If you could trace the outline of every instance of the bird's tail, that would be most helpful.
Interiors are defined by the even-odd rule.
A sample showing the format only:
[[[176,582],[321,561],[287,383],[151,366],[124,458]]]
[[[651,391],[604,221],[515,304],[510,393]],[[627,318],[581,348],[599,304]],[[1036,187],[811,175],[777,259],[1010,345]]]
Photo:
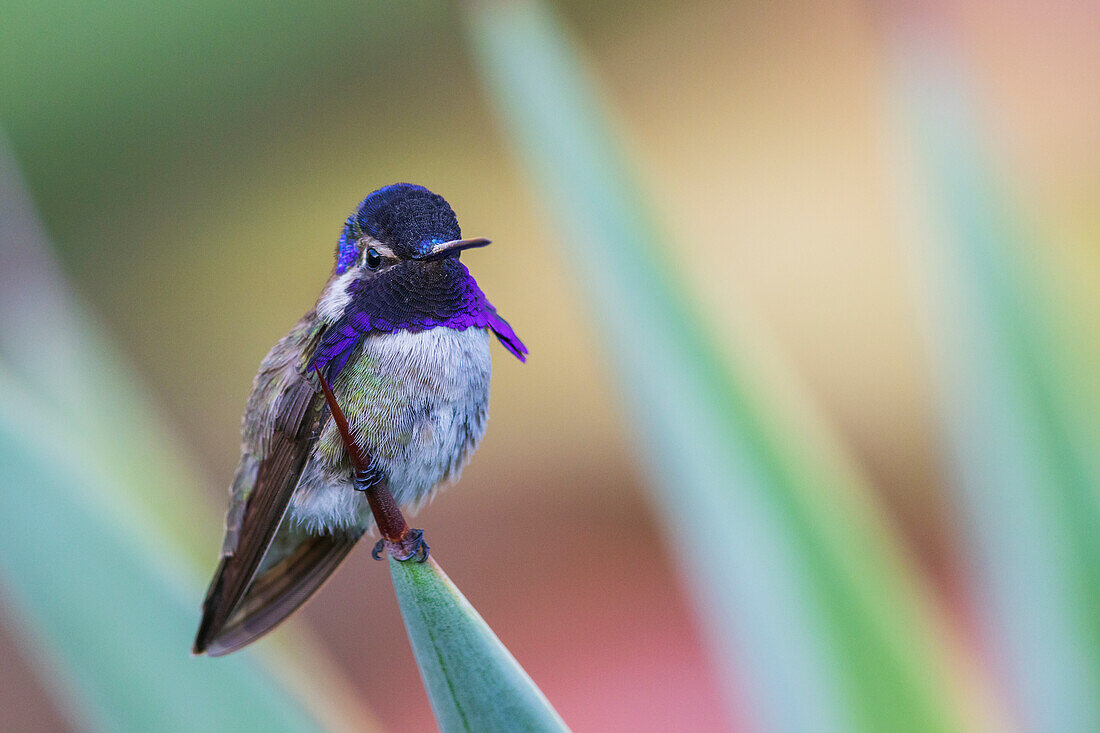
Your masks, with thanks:
[[[335,534],[304,535],[285,556],[259,571],[238,605],[224,623],[215,623],[220,584],[228,557],[219,566],[205,601],[203,615],[193,648],[193,653],[220,656],[233,652],[251,643],[274,628],[313,595],[348,554],[362,536],[362,532],[343,532]]]

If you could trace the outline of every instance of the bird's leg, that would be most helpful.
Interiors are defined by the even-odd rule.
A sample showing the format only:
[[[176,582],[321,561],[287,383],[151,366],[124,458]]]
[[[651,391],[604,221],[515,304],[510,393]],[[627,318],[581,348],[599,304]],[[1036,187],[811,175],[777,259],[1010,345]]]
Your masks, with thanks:
[[[429,546],[423,538],[423,531],[408,526],[385,481],[378,478],[378,473],[368,468],[363,471],[356,470],[355,479],[355,488],[365,493],[382,537],[373,548],[371,556],[380,561],[383,549],[399,561],[415,560],[423,563],[429,555]]]
[[[355,488],[365,493],[382,537],[372,550],[372,557],[381,560],[381,552],[384,548],[392,557],[402,562],[412,560],[423,563],[429,555],[429,546],[423,538],[423,531],[408,526],[385,481],[377,470],[372,468],[370,459],[354,440],[346,419],[332,391],[320,369],[315,370],[333,418],[337,426],[354,469]]]

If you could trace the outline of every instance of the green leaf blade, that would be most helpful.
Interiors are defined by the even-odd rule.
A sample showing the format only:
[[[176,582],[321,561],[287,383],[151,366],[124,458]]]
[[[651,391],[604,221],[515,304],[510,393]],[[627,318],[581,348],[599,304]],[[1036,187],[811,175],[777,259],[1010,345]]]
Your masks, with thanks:
[[[12,610],[29,659],[38,664],[46,688],[81,730],[375,730],[379,727],[326,658],[294,637],[222,660],[192,658],[189,650],[201,613],[201,599],[218,544],[216,515],[197,496],[198,483],[136,376],[71,291],[50,255],[50,246],[0,134],[0,597]]]
[[[48,667],[73,706],[80,725],[105,730],[232,730],[311,731],[323,728],[300,698],[287,694],[281,682],[252,653],[217,661],[194,658],[187,652],[197,616],[195,601],[199,588],[176,552],[133,525],[141,516],[114,502],[110,478],[89,467],[78,448],[71,453],[60,448],[76,443],[60,424],[42,419],[46,407],[27,396],[0,371],[0,562],[5,598],[17,610],[37,648],[44,649]]]
[[[566,726],[534,683],[462,594],[432,559],[424,563],[400,562],[391,558],[389,562],[391,575],[412,648],[439,727],[445,733],[456,731],[567,731]]]
[[[972,728],[985,712],[963,692],[983,687],[970,661],[952,647],[942,611],[890,531],[866,484],[835,449],[835,443],[810,412],[791,402],[749,357],[759,345],[744,341],[728,364],[711,329],[734,330],[699,314],[685,296],[691,285],[677,281],[667,253],[677,251],[662,236],[653,204],[645,198],[604,114],[601,95],[563,29],[542,2],[472,3],[469,23],[485,84],[560,233],[559,239],[584,288],[632,426],[640,438],[639,458],[655,471],[654,502],[692,586],[734,711],[745,696],[766,730],[951,731]]]
[[[1058,369],[1071,350],[1058,339],[1050,308],[1057,299],[1042,280],[1042,249],[1027,221],[1027,202],[1014,202],[1003,182],[977,111],[979,95],[966,84],[970,77],[962,54],[930,51],[910,38],[896,58],[897,114],[914,149],[918,171],[926,180],[926,204],[934,233],[914,245],[914,270],[920,274],[919,296],[927,318],[933,365],[941,391],[940,415],[950,442],[952,474],[960,505],[972,528],[965,538],[979,589],[977,604],[1010,694],[1026,730],[1095,730],[1100,728],[1100,630],[1095,620],[1100,604],[1100,432],[1074,417],[1075,405],[1095,385],[1095,373]],[[1085,341],[1094,334],[1078,332],[1071,337]]]

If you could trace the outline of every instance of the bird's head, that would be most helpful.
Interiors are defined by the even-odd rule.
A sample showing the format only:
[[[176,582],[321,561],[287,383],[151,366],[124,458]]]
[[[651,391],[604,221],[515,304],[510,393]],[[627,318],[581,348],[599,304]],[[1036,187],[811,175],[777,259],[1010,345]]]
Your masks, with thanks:
[[[452,209],[444,198],[421,186],[399,183],[379,189],[368,196],[347,220],[336,253],[336,274],[340,276],[354,270],[356,279],[371,279],[382,276],[396,267],[414,271],[426,271],[426,264],[456,257],[462,250],[489,244],[487,238],[462,239],[460,227]]]
[[[417,185],[398,183],[378,189],[361,202],[346,222],[338,244],[334,272],[318,303],[317,311],[322,320],[332,323],[352,315],[370,320],[372,330],[424,329],[443,324],[454,324],[454,318],[483,308],[484,297],[470,273],[458,258],[463,250],[489,244],[487,239],[463,239],[454,211],[443,197]]]
[[[527,350],[505,320],[498,315],[458,256],[463,250],[490,244],[488,239],[463,239],[455,214],[445,199],[421,186],[399,182],[371,193],[347,220],[337,249],[335,270],[318,301],[315,312],[321,321],[329,326],[313,360],[314,365],[335,364],[332,374],[341,369],[354,345],[367,332],[420,331],[440,327],[463,330],[472,327],[490,329],[513,354],[523,361]]]

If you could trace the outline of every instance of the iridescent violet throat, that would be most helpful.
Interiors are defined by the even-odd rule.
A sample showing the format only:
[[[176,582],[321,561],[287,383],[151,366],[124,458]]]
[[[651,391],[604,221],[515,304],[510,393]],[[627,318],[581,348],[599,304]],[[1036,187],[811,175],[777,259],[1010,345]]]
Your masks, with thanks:
[[[522,362],[528,350],[487,299],[459,257],[462,250],[489,244],[487,239],[463,239],[456,216],[445,199],[420,186],[402,183],[380,188],[365,199],[347,221],[339,241],[334,270],[313,308],[274,346],[260,365],[242,420],[242,456],[231,489],[221,558],[203,605],[203,616],[192,651],[217,656],[237,650],[268,632],[306,601],[375,524],[366,496],[371,485],[385,486],[400,507],[414,513],[444,485],[455,481],[485,432],[491,368],[489,334]],[[368,470],[356,472],[321,389],[319,373],[344,412],[357,459],[367,456]]]

